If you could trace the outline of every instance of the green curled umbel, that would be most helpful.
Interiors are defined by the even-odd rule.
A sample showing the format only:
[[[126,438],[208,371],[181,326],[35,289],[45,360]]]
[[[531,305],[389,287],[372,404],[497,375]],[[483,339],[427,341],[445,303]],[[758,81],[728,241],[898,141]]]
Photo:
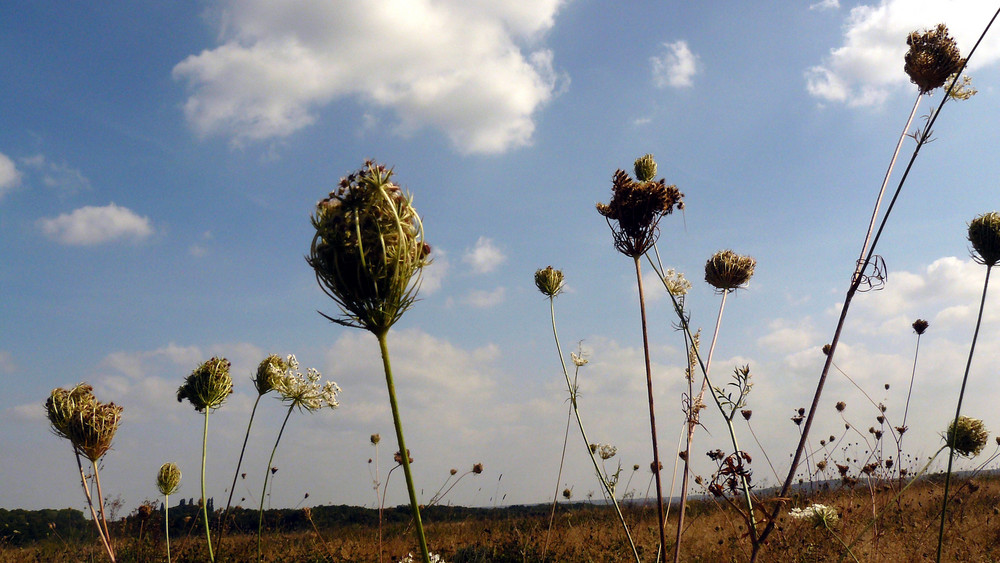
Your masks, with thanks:
[[[82,383],[70,389],[57,388],[52,391],[45,405],[47,417],[54,432],[58,435],[69,440],[77,452],[92,462],[96,462],[110,449],[115,434],[120,424],[123,407],[110,403],[102,403],[94,396],[90,385]]]
[[[156,482],[157,487],[160,493],[166,496],[172,495],[178,489],[181,478],[181,472],[177,465],[171,462],[163,463],[158,472]]]
[[[656,175],[657,169],[657,165],[652,154],[647,154],[636,159],[634,163],[634,170],[636,179],[641,182],[652,181]]]
[[[412,198],[391,181],[393,170],[373,161],[367,161],[361,169],[340,180],[339,187],[318,203],[311,219],[315,232],[307,262],[314,269],[320,288],[339,305],[342,314],[338,317],[323,316],[341,325],[363,328],[377,334],[386,332],[414,302],[419,286],[422,268],[430,262],[430,246],[424,242],[422,223],[412,204]]]
[[[947,26],[940,24],[934,29],[920,33],[915,31],[909,34],[907,38],[908,51],[905,56],[904,69],[911,81],[918,86],[920,93],[924,94],[943,85],[950,76],[958,71],[964,62],[954,39],[950,37]]]
[[[968,239],[973,248],[973,259],[980,263],[991,267],[1000,261],[1000,213],[994,211],[978,216],[970,222],[968,229]]]
[[[261,361],[255,375],[252,379],[255,387],[259,395],[262,396],[274,389],[278,380],[285,372],[288,368],[286,361],[276,354],[271,354]]]
[[[757,260],[750,256],[739,255],[731,250],[724,250],[715,253],[705,264],[705,281],[721,292],[729,291],[744,287],[753,276]]]
[[[952,447],[957,454],[968,457],[975,457],[981,452],[987,442],[989,434],[982,420],[961,416],[957,420],[957,425],[954,420],[949,426],[946,435],[947,444]]]
[[[230,374],[230,363],[227,359],[214,357],[200,365],[185,379],[184,384],[179,387],[177,393],[178,402],[188,399],[197,411],[201,412],[207,409],[215,409],[221,406],[229,395],[233,393],[233,386]]]
[[[536,270],[534,278],[536,286],[540,292],[549,297],[554,297],[560,293],[564,286],[564,276],[561,271],[548,266],[548,267]]]

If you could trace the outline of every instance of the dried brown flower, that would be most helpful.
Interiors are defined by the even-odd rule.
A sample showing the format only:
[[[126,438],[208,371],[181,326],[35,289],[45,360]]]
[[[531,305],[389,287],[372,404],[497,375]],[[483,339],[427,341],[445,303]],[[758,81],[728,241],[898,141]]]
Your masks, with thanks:
[[[737,289],[745,286],[753,275],[757,261],[752,257],[737,254],[731,250],[724,250],[715,253],[705,264],[705,281],[714,287],[720,292],[724,292]]]
[[[599,213],[606,218],[612,230],[616,249],[625,255],[636,258],[644,254],[656,241],[658,234],[658,222],[662,217],[671,213],[675,207],[683,209],[683,195],[675,185],[667,185],[664,180],[636,180],[620,169],[613,175],[612,198],[608,204],[598,203],[596,207]],[[643,174],[648,173],[648,162],[640,169]],[[655,162],[651,163],[655,170]]]
[[[943,85],[950,75],[958,71],[964,62],[953,38],[949,35],[947,26],[939,23],[934,30],[926,30],[922,33],[912,31],[907,38],[908,51],[905,56],[904,69],[912,82],[917,85],[921,94],[926,93]]]
[[[994,211],[978,216],[970,222],[968,229],[968,239],[973,247],[973,259],[979,263],[992,267],[1000,260],[1000,213]]]
[[[918,319],[912,323],[912,327],[917,334],[921,335],[925,332],[929,325],[928,321],[922,319]]]

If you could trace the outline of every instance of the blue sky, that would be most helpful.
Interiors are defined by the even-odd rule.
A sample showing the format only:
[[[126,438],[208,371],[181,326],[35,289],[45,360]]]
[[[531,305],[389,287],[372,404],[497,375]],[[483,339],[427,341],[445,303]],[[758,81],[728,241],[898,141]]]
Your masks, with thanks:
[[[417,483],[427,500],[452,469],[483,462],[487,472],[460,482],[446,500],[459,504],[535,503],[552,495],[566,416],[566,393],[549,331],[548,302],[533,288],[533,271],[550,264],[565,271],[569,289],[555,302],[565,351],[581,341],[592,362],[581,370],[581,409],[592,441],[615,444],[626,472],[651,460],[634,275],[630,261],[613,250],[609,229],[593,205],[610,197],[610,176],[646,152],[656,155],[661,175],[685,192],[686,209],[661,223],[660,254],[696,285],[688,299],[694,325],[712,329],[719,300],[701,280],[705,259],[729,247],[759,260],[750,288],[729,300],[712,371],[723,379],[737,363],[752,365],[754,428],[781,475],[797,436],[792,410],[809,402],[886,165],[917,93],[902,70],[906,33],[945,22],[966,53],[995,9],[989,3],[887,0],[879,4],[774,2],[763,8],[736,3],[600,2],[401,2],[225,2],[75,5],[14,1],[0,5],[0,373],[7,386],[0,401],[0,507],[82,507],[70,446],[50,433],[41,407],[51,388],[88,381],[100,399],[124,405],[124,421],[101,474],[106,490],[132,506],[156,493],[153,482],[159,464],[174,460],[185,474],[180,495],[197,496],[201,417],[174,395],[184,376],[212,354],[232,359],[237,392],[210,419],[209,494],[219,499],[230,481],[254,396],[249,374],[267,353],[296,354],[303,367],[315,367],[343,388],[339,410],[292,417],[277,456],[272,504],[325,503],[372,504],[369,434],[381,433],[382,480],[395,446],[377,346],[369,335],[330,324],[315,311],[333,311],[306,264],[312,206],[369,156],[395,167],[397,181],[413,195],[435,255],[418,302],[389,336]],[[838,355],[838,364],[892,415],[902,411],[915,341],[910,322],[927,318],[905,448],[914,456],[933,453],[956,401],[985,269],[969,260],[964,226],[973,216],[996,208],[999,35],[994,30],[970,64],[976,97],[946,106],[879,243],[890,272],[886,289],[857,298]],[[663,293],[647,278],[661,448],[672,450],[679,429],[684,351]],[[1000,310],[992,291],[964,411],[1000,431],[991,367],[1000,357]],[[257,416],[238,497],[256,498],[284,409],[269,396]],[[849,420],[864,432],[877,414],[847,380],[836,373],[825,391],[815,439],[844,427],[832,404],[847,400]],[[571,432],[565,485],[580,497],[598,489],[577,434]],[[726,446],[718,414],[708,411],[694,452]],[[393,476],[387,503],[404,502],[402,478]],[[755,455],[757,481],[776,480]],[[761,451],[743,426],[738,429],[749,452]],[[649,473],[642,471],[631,484],[644,493]],[[923,99],[918,116],[937,105]],[[710,469],[697,453],[699,474]]]

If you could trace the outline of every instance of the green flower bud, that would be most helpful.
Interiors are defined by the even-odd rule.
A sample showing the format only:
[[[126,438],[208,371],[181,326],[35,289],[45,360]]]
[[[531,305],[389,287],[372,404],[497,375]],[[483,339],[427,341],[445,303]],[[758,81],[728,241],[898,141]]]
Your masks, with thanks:
[[[178,489],[181,478],[181,472],[175,463],[163,463],[159,470],[156,481],[157,487],[160,493],[166,496],[173,494]]]
[[[949,425],[946,436],[947,444],[953,448],[956,453],[968,457],[975,457],[983,450],[988,438],[988,433],[982,421],[964,416],[959,416],[957,426],[953,420]]]
[[[647,154],[635,160],[634,165],[634,170],[636,179],[641,182],[645,182],[652,181],[656,174],[657,170],[656,162],[651,154]]]
[[[260,363],[253,381],[259,395],[263,395],[273,390],[279,377],[287,370],[288,366],[284,359],[272,353]]]

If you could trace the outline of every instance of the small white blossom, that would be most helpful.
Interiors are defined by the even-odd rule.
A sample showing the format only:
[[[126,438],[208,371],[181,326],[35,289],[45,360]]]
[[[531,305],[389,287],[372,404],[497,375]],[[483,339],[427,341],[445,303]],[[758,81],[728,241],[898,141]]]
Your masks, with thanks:
[[[690,282],[685,278],[683,273],[679,273],[672,269],[668,269],[664,275],[663,280],[668,291],[673,295],[677,297],[685,295],[692,286]]]
[[[839,516],[835,508],[821,504],[813,504],[804,509],[794,507],[788,515],[794,519],[807,521],[818,527],[824,527],[836,525],[839,520]]]
[[[420,556],[414,556],[414,553],[409,553],[406,557],[401,560],[400,563],[414,563],[420,560]],[[428,553],[429,559],[432,563],[445,563],[445,560],[439,555],[432,553]]]
[[[598,454],[602,460],[607,460],[615,456],[617,452],[617,448],[615,446],[608,444],[600,444],[598,447]]]
[[[580,367],[585,365],[590,361],[584,357],[582,351],[580,355],[578,355],[575,353],[571,352],[571,359],[575,366]]]
[[[326,407],[334,409],[340,406],[336,396],[341,390],[335,382],[320,382],[322,375],[314,368],[308,368],[305,375],[298,371],[299,365],[294,355],[288,355],[286,362],[288,368],[274,379],[274,388],[280,395],[282,400],[290,403],[291,405],[311,412]]]

